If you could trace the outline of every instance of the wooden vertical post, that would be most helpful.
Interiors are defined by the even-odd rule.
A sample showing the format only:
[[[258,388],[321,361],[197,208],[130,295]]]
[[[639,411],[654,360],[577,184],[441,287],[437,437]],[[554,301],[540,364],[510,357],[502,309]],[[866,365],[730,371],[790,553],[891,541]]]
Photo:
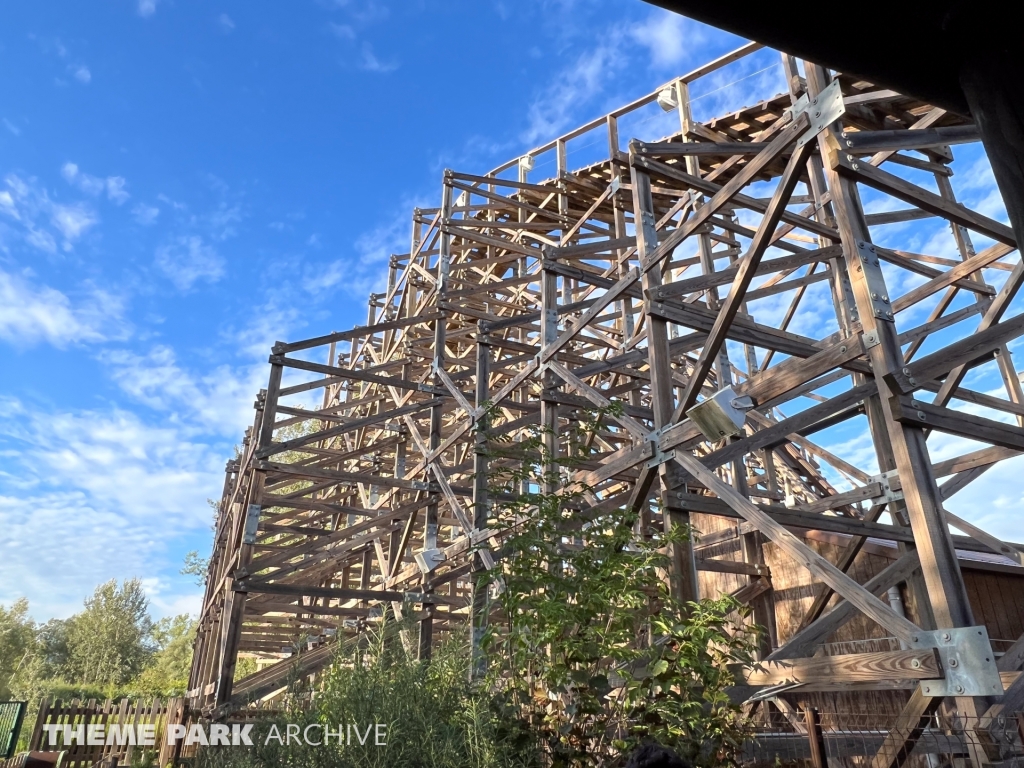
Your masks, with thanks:
[[[671,424],[675,407],[672,371],[668,342],[668,323],[662,318],[649,312],[645,303],[651,383],[651,395],[655,430],[659,430]],[[633,166],[631,173],[633,188],[635,227],[637,240],[637,249],[641,265],[658,244],[650,177]],[[685,602],[697,600],[699,595],[696,566],[691,539],[684,542],[671,544],[669,554],[669,575],[671,592],[676,599]],[[690,527],[689,512],[678,508],[675,504],[674,489],[680,486],[677,464],[670,461],[660,465],[657,470],[661,486],[664,528],[669,532],[675,525]],[[662,286],[661,267],[657,266],[644,272],[642,280],[645,291]],[[646,506],[646,498],[638,498],[641,505]],[[639,496],[646,496],[646,491],[641,488]],[[642,477],[637,486],[645,482]]]
[[[486,659],[481,648],[488,621],[487,588],[486,572],[479,554],[474,554],[472,569],[472,596],[470,626],[471,658],[469,675],[471,680],[482,678],[486,673]],[[488,484],[488,442],[489,414],[484,413],[477,419],[474,443],[474,478],[473,482],[474,530],[481,531],[487,528],[490,508]],[[485,323],[479,322],[476,342],[476,376],[475,407],[479,409],[485,405],[489,397],[490,357],[490,345]]]
[[[451,259],[450,236],[443,231],[451,218],[453,190],[451,183],[452,171],[446,170],[444,175],[439,244],[439,255],[437,269],[437,294],[439,302],[444,301],[447,293]],[[422,660],[430,659],[432,648],[433,618],[433,605],[424,605],[425,617],[420,621],[419,646],[418,656]],[[443,313],[435,322],[433,365],[436,371],[442,369],[445,363],[445,352],[447,316]],[[432,503],[426,509],[423,542],[423,549],[428,550],[437,548],[438,520],[438,504]],[[431,407],[429,447],[432,451],[440,446],[443,414],[442,405]],[[430,574],[423,574],[423,593],[432,592]],[[444,383],[436,372],[433,377],[434,386],[441,388]]]
[[[804,710],[804,718],[810,750],[810,762],[814,768],[828,768],[827,751],[821,726],[819,710],[807,706]]]
[[[542,439],[546,455],[542,466],[543,478],[542,486],[544,494],[553,494],[558,488],[557,478],[559,467],[556,461],[558,454],[558,420],[557,403],[551,398],[551,393],[559,384],[560,380],[555,374],[545,370],[542,376],[543,382],[543,391],[541,399],[541,417]],[[557,292],[558,273],[546,268],[546,264],[541,267],[541,337],[542,349],[554,341],[558,335]],[[544,255],[546,261],[550,256],[550,251],[545,250]]]
[[[879,342],[869,348],[868,355],[878,387],[876,447],[886,444],[877,438],[886,435],[892,452],[892,462],[900,477],[904,494],[904,505],[920,558],[923,579],[927,589],[927,602],[938,628],[970,627],[974,622],[966,589],[946,522],[923,430],[893,420],[889,398],[897,393],[891,390],[885,375],[899,372],[903,365],[903,356],[891,310],[876,305],[875,296],[889,296],[861,207],[855,182],[843,177],[830,168],[826,173],[861,324],[865,333],[875,333]],[[872,768],[889,768],[903,764],[907,756],[906,739],[890,736],[875,757]],[[927,698],[915,691],[902,716],[911,721],[919,720],[937,707],[941,700]],[[827,86],[825,71],[820,66],[807,64],[808,85],[813,97]],[[829,128],[820,140],[823,153],[829,158],[840,149],[834,130]],[[979,708],[972,698],[957,699],[958,708],[968,717],[977,716]],[[971,755],[976,768],[982,768],[981,752]]]
[[[219,707],[230,701],[239,644],[242,630],[246,593],[234,591],[235,579],[227,579],[225,586],[225,605],[221,621],[221,637],[214,706]],[[283,365],[273,363],[271,370],[259,431],[258,449],[272,444],[278,400],[283,374]],[[256,507],[256,515],[261,504],[266,472],[255,471],[249,493],[248,501],[243,510],[237,572],[247,568],[251,560],[254,547],[245,541],[245,521],[251,507]],[[276,344],[273,352],[278,351]]]

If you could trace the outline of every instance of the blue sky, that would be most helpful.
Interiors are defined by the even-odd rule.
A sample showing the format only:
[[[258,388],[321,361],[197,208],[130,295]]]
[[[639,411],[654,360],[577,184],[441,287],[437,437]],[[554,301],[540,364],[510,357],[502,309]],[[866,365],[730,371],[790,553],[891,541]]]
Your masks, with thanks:
[[[462,0],[295,0],[291,2],[128,0],[65,1],[6,6],[0,35],[0,195],[0,605],[27,595],[37,618],[69,615],[96,583],[111,577],[144,577],[156,615],[196,610],[201,590],[178,572],[185,551],[209,549],[211,511],[205,499],[220,497],[224,463],[252,418],[253,397],[266,380],[266,356],[273,340],[305,338],[365,321],[367,293],[382,284],[389,254],[408,250],[410,208],[436,206],[443,168],[481,173],[742,43],[734,37],[631,0],[485,2]],[[721,82],[711,77],[696,94],[698,116],[784,90],[777,55],[765,50]],[[987,169],[975,153],[970,167],[978,201],[992,192]],[[635,131],[652,139],[671,131],[655,114]],[[570,165],[583,164],[587,147],[570,147]]]

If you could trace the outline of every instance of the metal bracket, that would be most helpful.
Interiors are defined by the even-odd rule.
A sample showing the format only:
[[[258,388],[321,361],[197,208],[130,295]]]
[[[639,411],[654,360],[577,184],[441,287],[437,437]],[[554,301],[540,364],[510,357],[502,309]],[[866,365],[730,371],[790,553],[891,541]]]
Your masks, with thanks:
[[[1004,690],[987,631],[984,625],[960,628],[923,631],[913,638],[910,648],[936,648],[945,675],[944,679],[920,681],[921,692],[927,697],[964,696],[1000,696]]]
[[[260,505],[250,504],[247,509],[246,517],[244,526],[242,543],[248,545],[254,545],[256,542],[256,537],[261,509]]]
[[[797,141],[798,146],[802,146],[815,138],[819,133],[838,119],[846,111],[839,81],[835,80],[812,100],[806,101],[806,95],[800,97],[791,109],[794,119],[802,113],[807,112],[810,122],[810,127],[800,137]]]
[[[667,462],[673,458],[673,451],[665,452],[660,449],[660,440],[664,433],[674,425],[669,424],[657,429],[650,431],[644,438],[644,442],[651,444],[654,456],[646,461],[645,466],[650,469],[655,468]]]
[[[893,477],[897,477],[899,473],[897,469],[871,477],[871,481],[881,484],[882,493],[878,496],[870,499],[873,504],[887,503],[902,500],[904,497],[902,491],[895,491],[891,488],[890,481]]]
[[[558,313],[556,309],[545,309],[545,328],[547,332],[543,341],[544,345],[554,342],[558,337]]]
[[[862,342],[865,349],[870,349],[880,344],[880,339],[877,331],[870,331],[862,334]]]
[[[856,252],[853,256],[855,264],[853,268],[855,272],[862,272],[867,286],[872,305],[873,314],[875,318],[894,323],[894,315],[877,253],[874,244],[858,240]]]
[[[655,468],[667,462],[673,458],[673,452],[662,452],[655,446],[654,452],[655,450],[654,456],[645,463],[645,466],[649,469]]]

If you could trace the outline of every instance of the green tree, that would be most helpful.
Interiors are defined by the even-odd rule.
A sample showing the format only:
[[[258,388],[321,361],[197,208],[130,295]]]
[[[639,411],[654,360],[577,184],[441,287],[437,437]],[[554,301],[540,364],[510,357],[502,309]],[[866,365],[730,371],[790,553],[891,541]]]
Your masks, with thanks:
[[[21,598],[13,603],[9,610],[0,604],[0,699],[11,698],[15,678],[30,663],[36,644],[35,636],[36,630],[34,623],[28,615],[29,605],[27,599]]]
[[[148,600],[138,579],[125,580],[119,588],[115,579],[98,586],[91,597],[86,599],[84,610],[67,621],[68,676],[75,681],[111,687],[120,686],[137,677],[152,657],[154,651],[151,635],[153,626],[148,613]]]
[[[179,572],[182,575],[190,575],[194,577],[197,586],[204,586],[206,581],[209,564],[209,558],[205,558],[200,556],[197,550],[192,550],[187,552],[184,558],[183,565]]]
[[[187,613],[158,620],[152,627],[151,636],[156,649],[150,662],[135,681],[129,686],[133,693],[164,696],[182,695],[186,690],[191,669],[193,645],[197,624]]]

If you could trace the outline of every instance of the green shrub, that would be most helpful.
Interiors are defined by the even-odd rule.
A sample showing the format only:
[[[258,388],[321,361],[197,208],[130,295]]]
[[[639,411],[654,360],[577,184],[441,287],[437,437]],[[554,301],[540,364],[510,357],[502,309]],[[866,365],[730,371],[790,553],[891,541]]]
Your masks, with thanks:
[[[284,765],[311,768],[526,768],[536,765],[534,751],[516,728],[503,726],[486,696],[474,693],[467,682],[468,654],[465,645],[454,641],[436,649],[430,664],[418,661],[404,648],[397,635],[398,625],[390,624],[362,645],[341,650],[330,668],[321,676],[312,692],[295,685],[280,714],[262,719],[253,732],[254,747],[210,747],[199,751],[196,768],[269,768]],[[364,732],[368,724],[386,724],[386,745],[376,746],[372,730],[366,744],[336,744],[337,739],[323,746],[288,745],[267,736],[275,732],[284,735],[288,723],[304,728],[313,724],[328,725],[333,732],[352,723]],[[321,740],[321,731],[313,729],[314,738]]]

